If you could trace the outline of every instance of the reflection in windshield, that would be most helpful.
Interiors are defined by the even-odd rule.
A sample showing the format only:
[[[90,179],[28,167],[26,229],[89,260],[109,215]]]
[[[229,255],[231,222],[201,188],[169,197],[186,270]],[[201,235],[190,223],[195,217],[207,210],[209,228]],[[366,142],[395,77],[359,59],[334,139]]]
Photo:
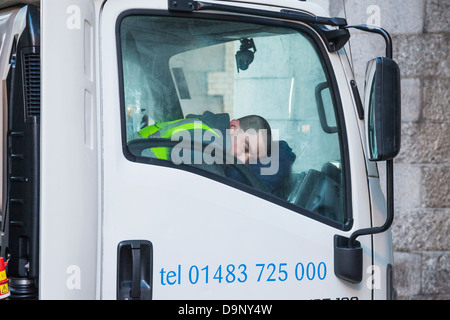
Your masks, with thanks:
[[[228,21],[172,17],[128,16],[121,23],[120,36],[122,53],[125,129],[130,150],[141,159],[156,159],[178,164],[196,165],[202,169],[272,194],[295,205],[345,223],[344,180],[340,138],[332,92],[322,59],[310,37],[297,30],[272,26]]]

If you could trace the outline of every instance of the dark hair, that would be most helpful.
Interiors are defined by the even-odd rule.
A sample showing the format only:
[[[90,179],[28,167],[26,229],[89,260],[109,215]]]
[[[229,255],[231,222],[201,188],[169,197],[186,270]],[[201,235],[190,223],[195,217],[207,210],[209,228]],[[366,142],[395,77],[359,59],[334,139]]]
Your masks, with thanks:
[[[256,115],[249,115],[238,119],[240,128],[241,129],[245,131],[249,129],[253,129],[257,131],[261,130],[262,129],[266,130],[267,136],[266,135],[267,140],[265,141],[267,148],[267,153],[270,157],[271,149],[271,145],[272,139],[271,128],[268,122],[263,117]]]

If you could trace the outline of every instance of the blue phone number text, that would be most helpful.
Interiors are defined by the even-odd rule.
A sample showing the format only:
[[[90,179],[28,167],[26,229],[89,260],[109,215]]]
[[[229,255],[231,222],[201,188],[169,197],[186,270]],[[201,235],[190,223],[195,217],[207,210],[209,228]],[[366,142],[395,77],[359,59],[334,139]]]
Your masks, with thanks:
[[[204,266],[193,265],[186,267],[179,265],[174,269],[167,269],[163,268],[159,271],[160,277],[161,285],[180,285],[186,283],[194,285],[196,284],[223,283],[244,283],[248,281],[265,282],[283,282],[292,279],[299,281],[324,280],[327,275],[327,267],[324,262],[314,263],[315,262],[304,263],[300,262],[295,264],[289,265],[286,263],[264,263],[252,265],[250,271],[250,266],[243,264],[233,264],[221,265],[214,267],[208,265]]]

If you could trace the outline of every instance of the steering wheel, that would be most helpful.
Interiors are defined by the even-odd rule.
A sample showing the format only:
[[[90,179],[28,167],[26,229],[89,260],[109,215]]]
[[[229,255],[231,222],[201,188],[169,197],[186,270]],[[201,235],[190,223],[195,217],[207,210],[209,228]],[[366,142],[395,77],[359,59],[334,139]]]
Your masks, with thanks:
[[[249,185],[265,192],[270,193],[269,188],[258,178],[256,174],[249,169],[247,165],[240,164],[236,163],[234,155],[232,163],[228,163],[227,160],[230,156],[224,149],[217,145],[216,152],[219,151],[222,153],[222,165],[216,163],[215,165],[220,167],[220,170],[223,176],[225,176],[224,171],[225,165],[233,166],[247,181]],[[144,138],[142,139],[135,139],[128,142],[127,145],[130,152],[134,155],[140,157],[143,150],[151,148],[164,147],[173,148],[183,142],[162,138]],[[204,147],[208,146],[210,143],[202,141],[201,144],[197,141],[191,140],[191,151],[198,151],[203,152]],[[188,164],[192,166],[196,164]]]

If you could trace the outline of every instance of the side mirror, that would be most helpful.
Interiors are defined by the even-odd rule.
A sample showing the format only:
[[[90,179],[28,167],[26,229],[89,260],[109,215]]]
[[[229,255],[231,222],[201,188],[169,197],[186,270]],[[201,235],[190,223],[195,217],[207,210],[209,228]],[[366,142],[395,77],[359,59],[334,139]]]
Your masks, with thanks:
[[[400,151],[401,131],[401,100],[400,73],[398,65],[394,60],[384,57],[379,57],[368,62],[366,73],[365,88],[365,99],[366,141],[370,160],[375,161],[381,161],[390,160],[396,157]]]
[[[367,66],[365,82],[365,96],[364,111],[366,138],[366,143],[368,151],[368,158],[372,161],[386,161],[386,194],[387,214],[385,223],[381,226],[359,229],[354,231],[349,238],[336,235],[334,239],[335,254],[334,259],[334,272],[337,277],[352,283],[360,283],[362,279],[362,249],[360,243],[356,240],[359,236],[376,234],[388,231],[394,219],[394,186],[393,159],[400,152],[401,116],[401,100],[400,73],[398,65],[392,59],[392,41],[390,36],[384,29],[365,25],[354,25],[346,28],[355,28],[365,31],[382,35],[386,43],[386,57],[380,57],[370,61]]]

